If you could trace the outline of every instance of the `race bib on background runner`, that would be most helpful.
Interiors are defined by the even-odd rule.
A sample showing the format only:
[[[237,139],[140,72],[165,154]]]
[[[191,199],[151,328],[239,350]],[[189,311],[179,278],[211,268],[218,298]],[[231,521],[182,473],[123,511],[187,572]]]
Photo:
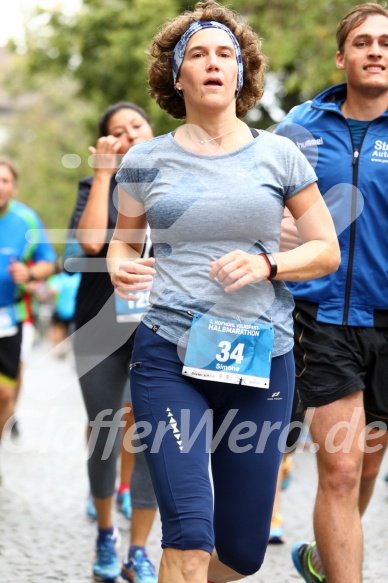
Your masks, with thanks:
[[[14,305],[0,308],[0,338],[13,336],[17,333],[18,329],[15,310]]]
[[[137,291],[136,294],[138,296],[136,300],[132,301],[126,301],[120,298],[115,294],[115,302],[116,318],[117,322],[140,322],[142,314],[143,314],[148,306],[150,290],[144,290],[142,291]]]
[[[195,378],[218,382],[238,384],[255,387],[269,388],[269,383],[274,335],[273,326],[257,323],[244,323],[236,320],[216,318],[205,315],[196,315],[193,319],[182,374]]]

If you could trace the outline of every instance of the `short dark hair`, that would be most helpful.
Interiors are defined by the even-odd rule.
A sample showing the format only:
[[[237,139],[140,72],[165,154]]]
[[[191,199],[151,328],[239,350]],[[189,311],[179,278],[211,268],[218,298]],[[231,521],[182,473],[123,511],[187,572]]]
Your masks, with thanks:
[[[388,18],[387,4],[381,4],[369,2],[355,6],[352,10],[343,17],[338,25],[336,33],[337,47],[339,52],[342,53],[344,48],[345,43],[348,36],[351,31],[361,25],[369,16],[378,15],[384,16]]]
[[[103,137],[108,135],[108,127],[110,119],[119,111],[123,109],[130,109],[140,114],[151,127],[150,119],[144,109],[131,102],[123,102],[118,102],[109,106],[102,115],[99,121],[98,125],[99,137]]]
[[[228,27],[236,37],[241,49],[244,69],[244,75],[243,86],[237,97],[236,106],[236,113],[239,118],[244,117],[249,110],[256,105],[263,93],[264,79],[264,74],[267,67],[267,59],[261,51],[261,40],[249,25],[239,20],[235,12],[219,4],[213,0],[198,2],[195,6],[193,11],[187,11],[165,24],[154,38],[148,50],[150,61],[148,70],[150,93],[161,108],[177,119],[182,119],[186,117],[186,110],[184,101],[175,90],[171,66],[173,50],[182,35],[193,22],[203,20],[220,22]]]
[[[17,182],[19,177],[19,174],[16,168],[16,166],[12,159],[9,158],[5,156],[0,156],[0,166],[5,166],[9,169],[12,174],[14,178],[15,182]]]

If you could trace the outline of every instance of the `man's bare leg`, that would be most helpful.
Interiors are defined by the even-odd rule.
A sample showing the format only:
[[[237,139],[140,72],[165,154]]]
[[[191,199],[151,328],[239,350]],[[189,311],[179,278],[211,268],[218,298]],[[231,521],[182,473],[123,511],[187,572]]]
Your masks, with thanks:
[[[363,537],[360,514],[358,506],[363,455],[363,433],[365,426],[365,419],[363,407],[363,393],[360,391],[329,404],[315,409],[310,429],[313,441],[320,446],[317,455],[319,481],[314,513],[314,528],[317,545],[328,583],[361,583],[362,575]]]

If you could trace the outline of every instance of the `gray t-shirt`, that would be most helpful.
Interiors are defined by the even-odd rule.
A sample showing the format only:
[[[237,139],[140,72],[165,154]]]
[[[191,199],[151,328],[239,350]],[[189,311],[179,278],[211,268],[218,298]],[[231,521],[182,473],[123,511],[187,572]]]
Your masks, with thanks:
[[[235,152],[214,156],[206,156],[186,151],[170,133],[133,147],[126,155],[116,177],[117,182],[134,198],[143,203],[151,231],[151,237],[154,247],[156,273],[150,297],[150,306],[142,320],[150,328],[157,326],[159,335],[173,343],[185,345],[193,313],[239,320],[245,323],[261,322],[274,325],[275,337],[273,356],[285,354],[293,347],[292,296],[282,281],[266,281],[246,286],[237,292],[225,293],[221,282],[209,280],[210,262],[234,250],[239,249],[253,254],[278,251],[284,202],[317,179],[310,165],[294,144],[286,138],[265,132]]]

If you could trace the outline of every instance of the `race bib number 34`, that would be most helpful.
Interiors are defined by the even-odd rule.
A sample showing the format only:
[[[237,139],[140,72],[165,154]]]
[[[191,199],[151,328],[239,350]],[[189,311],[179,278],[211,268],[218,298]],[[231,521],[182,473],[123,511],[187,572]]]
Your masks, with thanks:
[[[186,355],[182,373],[190,377],[219,382],[230,383],[263,388],[269,388],[269,383],[274,335],[273,327],[268,325],[256,323],[243,323],[236,320],[217,319],[204,315],[194,317],[192,323]]]

